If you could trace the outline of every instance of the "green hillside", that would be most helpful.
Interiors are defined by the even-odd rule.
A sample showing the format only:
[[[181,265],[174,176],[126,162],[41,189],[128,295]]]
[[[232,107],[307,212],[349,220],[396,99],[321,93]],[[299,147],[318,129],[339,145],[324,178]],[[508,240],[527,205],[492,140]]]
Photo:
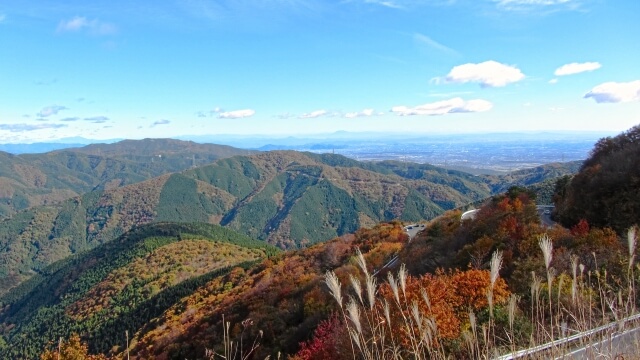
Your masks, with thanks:
[[[42,154],[31,154],[13,155],[0,151],[0,218],[10,216],[16,212],[33,206],[55,204],[96,189],[109,189],[139,182],[161,175],[211,163],[218,159],[252,152],[222,145],[198,144],[192,142],[168,139],[146,139],[142,140],[127,140],[112,144],[95,144],[80,148],[60,150]]]
[[[55,205],[30,208],[0,222],[0,295],[42,270],[47,265],[83,250],[87,250],[116,238],[135,226],[156,221],[203,222],[219,224],[284,249],[296,248],[323,241],[381,222],[396,219],[414,221],[433,218],[447,210],[478,201],[491,195],[493,185],[484,178],[455,171],[449,171],[428,165],[393,162],[360,162],[337,155],[328,154],[322,155],[289,151],[260,153],[249,157],[241,156],[218,160],[214,163],[179,173],[167,174],[123,187],[96,190]],[[495,183],[500,183],[501,179],[491,179]]]
[[[107,352],[120,345],[125,330],[134,333],[175,303],[212,279],[226,275],[235,266],[242,267],[276,253],[276,249],[264,243],[215,225],[199,223],[157,223],[137,228],[112,241],[80,255],[69,257],[42,269],[38,274],[0,298],[0,333],[4,341],[0,341],[0,359],[34,359],[48,341],[78,333],[92,340],[94,351]]]

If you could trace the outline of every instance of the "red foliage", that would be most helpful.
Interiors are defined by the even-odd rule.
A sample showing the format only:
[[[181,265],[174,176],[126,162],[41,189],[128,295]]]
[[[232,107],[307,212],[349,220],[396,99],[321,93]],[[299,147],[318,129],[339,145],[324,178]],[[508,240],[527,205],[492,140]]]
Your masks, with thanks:
[[[585,236],[589,233],[590,227],[586,219],[581,219],[576,225],[571,228],[571,234],[577,237],[581,237]]]
[[[331,317],[321,322],[317,327],[311,340],[300,343],[300,349],[294,357],[297,360],[319,360],[335,358],[337,349],[339,344],[339,339],[344,336],[344,328],[337,313],[333,313]]]

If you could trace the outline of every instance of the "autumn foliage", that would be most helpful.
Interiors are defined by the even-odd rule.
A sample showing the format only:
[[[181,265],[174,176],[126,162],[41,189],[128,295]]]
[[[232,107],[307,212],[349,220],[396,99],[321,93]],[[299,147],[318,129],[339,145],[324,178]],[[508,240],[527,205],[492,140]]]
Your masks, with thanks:
[[[54,349],[50,349],[41,354],[40,360],[107,360],[108,358],[102,354],[96,355],[92,355],[88,354],[88,347],[86,343],[81,342],[80,338],[77,334],[73,334],[67,341],[61,341],[58,348]]]

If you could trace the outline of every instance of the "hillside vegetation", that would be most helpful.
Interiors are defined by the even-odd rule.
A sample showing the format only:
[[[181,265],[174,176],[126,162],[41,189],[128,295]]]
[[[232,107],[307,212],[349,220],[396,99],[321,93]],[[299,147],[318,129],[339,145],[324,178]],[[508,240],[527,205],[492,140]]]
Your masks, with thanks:
[[[60,150],[41,154],[29,154],[13,155],[0,151],[0,218],[10,216],[21,210],[40,205],[55,204],[96,189],[111,189],[149,179],[167,173],[185,170],[193,167],[211,163],[218,159],[252,152],[222,145],[204,144],[168,139],[145,139],[143,140],[127,140],[111,144],[95,144],[80,148]]]
[[[222,225],[284,249],[297,248],[352,232],[361,227],[395,219],[414,221],[433,218],[447,210],[481,200],[493,193],[486,179],[460,172],[444,170],[430,165],[395,162],[359,162],[339,155],[302,153],[290,151],[262,153],[249,157],[241,156],[219,160],[213,164],[155,178],[123,187],[96,190],[55,205],[30,208],[0,222],[0,295],[40,271],[48,264],[114,239],[135,226],[156,221],[204,222]]]
[[[78,256],[73,256],[45,268],[38,274],[0,298],[0,333],[4,339],[0,344],[0,358],[23,359],[34,359],[48,341],[78,333],[91,340],[91,352],[108,352],[122,345],[122,337],[125,330],[135,333],[178,301],[213,279],[228,275],[232,269],[246,267],[255,261],[277,254],[276,249],[264,243],[215,225],[205,224],[192,224],[158,223],[134,229],[117,239]]]
[[[638,125],[617,136],[603,138],[597,142],[589,157],[584,163],[578,173],[572,178],[567,177],[557,184],[555,196],[557,218],[566,226],[570,227],[578,224],[580,220],[585,219],[590,225],[611,227],[619,233],[623,233],[627,228],[640,221],[640,125]]]

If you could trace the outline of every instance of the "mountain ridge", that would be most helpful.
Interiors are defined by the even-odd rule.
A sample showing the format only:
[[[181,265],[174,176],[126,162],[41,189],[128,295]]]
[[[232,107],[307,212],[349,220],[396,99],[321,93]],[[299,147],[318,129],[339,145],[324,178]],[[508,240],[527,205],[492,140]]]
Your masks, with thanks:
[[[448,210],[486,198],[492,194],[492,188],[484,178],[423,164],[395,162],[367,163],[332,154],[301,153],[293,151],[276,151],[221,159],[212,164],[165,175],[122,187],[99,189],[54,205],[30,208],[0,222],[0,281],[3,293],[37,273],[48,264],[114,239],[136,226],[157,221],[202,222],[224,225],[234,230],[284,249],[297,248],[355,231],[361,227],[395,219],[414,221],[432,218]]]
[[[99,188],[113,188],[149,179],[166,173],[170,173],[209,163],[221,158],[255,152],[222,145],[206,144],[198,144],[186,141],[159,139],[146,139],[142,140],[126,140],[118,143],[89,145],[80,148],[57,150],[42,154],[27,154],[15,155],[0,151],[0,218],[33,206],[57,203]]]

